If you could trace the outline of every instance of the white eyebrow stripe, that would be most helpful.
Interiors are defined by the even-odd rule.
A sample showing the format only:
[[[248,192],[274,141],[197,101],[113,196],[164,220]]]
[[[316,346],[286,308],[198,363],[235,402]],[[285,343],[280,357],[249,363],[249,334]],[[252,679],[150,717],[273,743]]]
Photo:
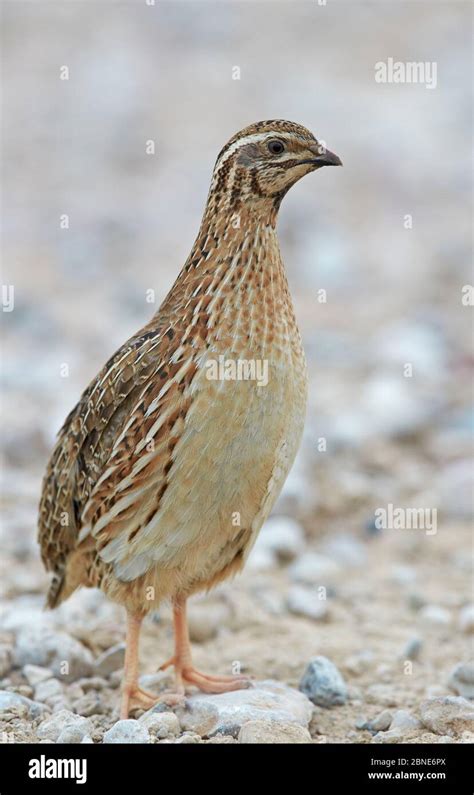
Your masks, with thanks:
[[[234,152],[243,146],[254,143],[258,143],[267,139],[276,138],[282,138],[287,140],[294,139],[295,133],[275,131],[267,131],[263,133],[254,133],[237,140],[226,150],[216,164],[216,168],[220,168]]]

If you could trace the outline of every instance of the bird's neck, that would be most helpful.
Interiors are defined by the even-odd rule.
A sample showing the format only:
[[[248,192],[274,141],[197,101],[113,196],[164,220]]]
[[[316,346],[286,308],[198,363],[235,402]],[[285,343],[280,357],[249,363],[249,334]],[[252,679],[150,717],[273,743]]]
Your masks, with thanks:
[[[226,269],[241,268],[243,263],[252,260],[254,264],[265,261],[267,267],[280,266],[281,262],[276,227],[278,207],[274,200],[263,199],[245,203],[234,201],[228,194],[224,196],[211,192],[203,216],[199,232],[183,271],[201,275],[215,272],[216,268],[224,265]]]

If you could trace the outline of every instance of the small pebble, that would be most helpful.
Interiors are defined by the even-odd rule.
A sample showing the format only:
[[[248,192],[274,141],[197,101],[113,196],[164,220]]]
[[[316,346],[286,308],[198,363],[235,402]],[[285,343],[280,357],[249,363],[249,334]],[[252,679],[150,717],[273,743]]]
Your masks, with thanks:
[[[139,721],[129,719],[127,720],[120,720],[110,729],[104,734],[103,741],[106,744],[118,743],[137,744],[144,744],[149,743],[150,739],[149,732]]]
[[[76,731],[75,734],[76,738],[81,731],[83,736],[90,732],[90,721],[86,718],[75,714],[67,710],[61,710],[45,720],[39,726],[37,730],[37,735],[39,739],[56,742],[66,728],[75,727]],[[74,740],[74,742],[79,742],[79,740]]]
[[[35,700],[42,702],[48,702],[49,700],[58,696],[63,696],[64,692],[64,685],[58,680],[54,678],[51,678],[44,681],[40,681],[35,688]]]
[[[201,738],[198,734],[188,733],[187,732],[173,742],[176,744],[197,744],[202,742]]]
[[[448,683],[449,687],[457,694],[467,699],[474,699],[474,663],[459,663],[451,672],[449,676]]]
[[[402,652],[401,658],[405,660],[417,660],[420,654],[423,645],[423,641],[418,637],[412,637],[406,644]]]
[[[320,621],[325,620],[328,615],[327,599],[320,599],[317,589],[311,589],[307,587],[299,585],[294,585],[289,589],[287,599],[287,605],[288,609],[291,613],[309,618],[313,620]]]
[[[25,677],[30,685],[34,687],[40,683],[45,681],[53,677],[53,673],[50,669],[40,666],[27,664],[23,667],[22,672]]]
[[[106,706],[95,690],[91,691],[73,702],[73,708],[77,713],[86,717],[105,713],[107,711]]]
[[[384,710],[377,716],[372,720],[368,722],[367,727],[370,731],[379,732],[385,731],[389,729],[392,722],[393,717],[393,713],[388,710]]]
[[[172,712],[159,712],[151,710],[145,713],[139,718],[139,722],[148,730],[151,735],[155,736],[159,739],[167,739],[178,736],[180,732],[180,725],[177,716]]]
[[[19,694],[10,691],[0,690],[0,713],[7,713],[13,709],[20,709],[23,713],[26,708],[26,713],[32,718],[36,718],[41,716],[47,711],[44,705]],[[5,714],[2,714],[2,718],[5,719]]]
[[[474,728],[474,707],[468,700],[461,697],[447,696],[449,697],[438,697],[425,700],[420,707],[420,718],[423,724],[431,731],[436,734],[448,735],[459,734],[464,731],[472,731]]]
[[[391,731],[397,731],[398,733],[403,735],[421,727],[420,721],[409,712],[405,710],[402,709],[395,711],[392,721],[389,727]]]
[[[424,624],[435,626],[446,626],[450,624],[451,620],[451,612],[444,608],[436,605],[427,605],[420,609],[419,615]]]
[[[311,743],[311,737],[308,730],[299,725],[284,723],[273,720],[253,720],[245,723],[240,730],[238,737],[239,743],[250,744],[262,744],[289,743],[296,744]]]
[[[329,708],[338,705],[344,704],[347,699],[347,688],[342,676],[334,664],[328,658],[321,656],[317,656],[310,661],[304,673],[299,686],[301,691],[316,705]]]

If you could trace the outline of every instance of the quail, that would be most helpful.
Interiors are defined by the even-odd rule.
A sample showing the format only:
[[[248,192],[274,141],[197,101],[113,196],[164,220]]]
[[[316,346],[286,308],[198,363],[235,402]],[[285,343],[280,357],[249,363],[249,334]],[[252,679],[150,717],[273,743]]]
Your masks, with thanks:
[[[279,494],[297,452],[304,424],[307,390],[305,358],[277,238],[276,221],[282,198],[301,177],[322,167],[341,165],[341,161],[301,125],[280,119],[254,123],[232,137],[218,155],[199,232],[188,259],[156,314],[108,360],[65,420],[46,469],[39,511],[39,541],[44,566],[53,573],[46,604],[54,609],[81,586],[100,588],[109,598],[125,607],[127,614],[126,652],[120,716],[127,717],[133,707],[149,708],[158,698],[138,685],[138,641],[142,618],[166,600],[173,605],[175,642],[174,655],[162,667],[174,665],[175,687],[165,696],[168,703],[179,703],[188,684],[213,694],[248,686],[247,676],[207,675],[193,667],[186,617],[186,600],[194,593],[209,589],[242,569],[258,533]]]

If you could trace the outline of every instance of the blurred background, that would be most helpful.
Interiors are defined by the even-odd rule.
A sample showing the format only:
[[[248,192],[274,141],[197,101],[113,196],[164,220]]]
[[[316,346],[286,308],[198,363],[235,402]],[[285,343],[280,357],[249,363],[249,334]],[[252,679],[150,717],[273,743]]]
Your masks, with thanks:
[[[52,617],[40,613],[46,585],[36,546],[36,510],[42,474],[57,431],[80,393],[115,349],[154,314],[184,262],[197,233],[215,158],[226,140],[240,128],[260,119],[285,118],[307,126],[344,160],[344,169],[325,169],[299,183],[284,200],[279,219],[279,236],[310,368],[310,401],[302,451],[243,577],[196,604],[194,638],[213,660],[244,657],[254,673],[279,677],[294,685],[311,654],[327,654],[353,683],[352,701],[329,726],[321,718],[317,732],[332,740],[361,741],[365,731],[354,730],[354,711],[414,703],[428,688],[453,694],[452,668],[465,661],[473,620],[469,549],[472,508],[472,306],[463,305],[463,287],[470,284],[472,191],[471,155],[470,4],[453,2],[244,2],[91,2],[3,3],[3,284],[14,286],[14,310],[3,312],[2,501],[0,615],[3,619],[6,689],[26,687],[14,639],[32,622],[65,627],[95,655],[123,637],[119,610],[95,593],[76,595]],[[374,511],[385,506],[438,509],[438,531],[378,529]],[[375,82],[375,63],[388,60],[437,63],[437,85]],[[399,656],[414,638],[423,649],[411,680],[400,672]],[[322,581],[328,590],[325,605],[315,604],[314,590]],[[158,631],[149,631],[155,660]]]

